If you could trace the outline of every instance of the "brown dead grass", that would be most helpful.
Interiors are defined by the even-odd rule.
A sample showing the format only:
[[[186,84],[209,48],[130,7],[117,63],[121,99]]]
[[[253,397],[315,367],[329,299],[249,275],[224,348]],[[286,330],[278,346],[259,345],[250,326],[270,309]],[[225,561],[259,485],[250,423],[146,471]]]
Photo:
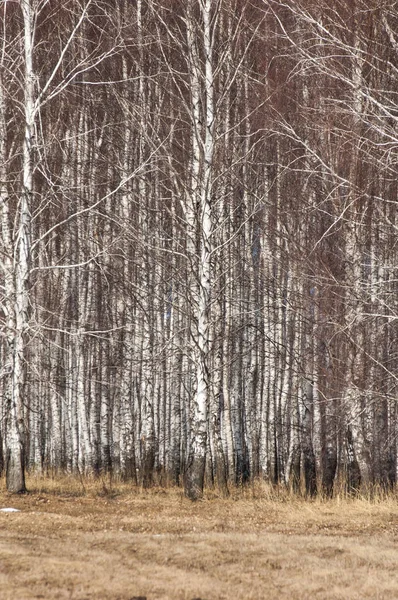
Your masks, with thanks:
[[[138,596],[163,600],[280,599],[398,599],[398,503],[396,497],[351,499],[340,497],[330,501],[315,500],[310,502],[260,484],[234,492],[229,499],[223,499],[209,491],[203,501],[193,504],[185,498],[179,489],[154,489],[145,491],[123,484],[101,480],[84,482],[70,478],[53,480],[37,478],[28,479],[29,494],[25,496],[9,496],[0,482],[0,507],[20,508],[18,513],[0,513],[0,599],[5,600],[23,600],[36,598],[86,600],[127,600]]]

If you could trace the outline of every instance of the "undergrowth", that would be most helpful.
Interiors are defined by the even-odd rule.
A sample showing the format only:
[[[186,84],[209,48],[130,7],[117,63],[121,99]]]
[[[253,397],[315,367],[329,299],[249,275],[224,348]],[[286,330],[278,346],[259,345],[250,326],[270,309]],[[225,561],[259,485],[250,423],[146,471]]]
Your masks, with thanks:
[[[374,485],[364,486],[354,494],[346,491],[343,486],[337,485],[332,498],[328,497],[320,492],[312,498],[308,497],[302,492],[298,493],[283,484],[275,485],[261,479],[256,479],[251,482],[243,485],[229,485],[229,493],[226,499],[224,493],[213,486],[206,486],[203,497],[203,501],[211,501],[220,500],[234,502],[244,501],[253,502],[268,502],[280,504],[318,504],[331,503],[335,504],[359,502],[374,504],[390,502],[398,503],[398,488],[387,489]],[[155,484],[149,488],[145,488],[130,481],[125,481],[118,477],[110,474],[86,477],[69,474],[59,474],[49,476],[33,472],[26,475],[26,481],[28,493],[35,494],[44,494],[77,497],[101,497],[112,498],[135,495],[151,497],[165,495],[172,497],[180,498],[184,496],[183,488],[170,484],[163,485]],[[6,486],[5,477],[0,477],[0,493],[6,493]]]

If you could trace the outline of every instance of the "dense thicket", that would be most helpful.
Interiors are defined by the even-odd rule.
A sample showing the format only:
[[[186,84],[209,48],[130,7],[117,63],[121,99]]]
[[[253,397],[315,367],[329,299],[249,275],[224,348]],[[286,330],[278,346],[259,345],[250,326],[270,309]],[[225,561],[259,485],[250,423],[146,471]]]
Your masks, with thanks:
[[[112,472],[148,485],[154,478],[181,482],[185,474],[187,495],[200,496],[204,475],[222,487],[260,476],[314,493],[320,485],[330,495],[337,477],[351,490],[366,482],[393,486],[397,471],[397,313],[398,249],[397,242],[398,18],[395,2],[344,1],[146,0],[12,0],[0,3],[0,257],[1,465],[7,472],[9,490],[23,490],[23,468],[47,471]]]

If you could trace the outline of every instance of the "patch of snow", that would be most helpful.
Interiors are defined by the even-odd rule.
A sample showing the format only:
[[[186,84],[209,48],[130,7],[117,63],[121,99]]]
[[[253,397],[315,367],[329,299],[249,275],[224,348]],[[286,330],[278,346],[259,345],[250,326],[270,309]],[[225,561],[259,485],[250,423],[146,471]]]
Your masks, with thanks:
[[[19,509],[11,508],[1,508],[0,511],[3,512],[20,512],[20,510]]]

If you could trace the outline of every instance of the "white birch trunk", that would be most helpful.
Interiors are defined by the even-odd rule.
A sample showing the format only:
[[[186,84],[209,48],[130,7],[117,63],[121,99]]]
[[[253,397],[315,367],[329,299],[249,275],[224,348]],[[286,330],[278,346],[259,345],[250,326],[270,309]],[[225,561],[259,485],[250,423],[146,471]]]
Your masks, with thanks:
[[[34,90],[35,80],[33,70],[33,61],[34,15],[30,0],[22,0],[21,5],[23,20],[24,57],[25,63],[24,86],[25,91],[24,102],[24,136],[22,156],[22,180],[21,193],[18,214],[18,230],[14,243],[14,248],[10,247],[11,254],[14,258],[12,278],[14,282],[11,303],[9,307],[9,316],[12,320],[9,331],[13,338],[9,342],[11,367],[10,414],[7,448],[7,463],[6,468],[7,488],[9,492],[20,493],[25,491],[24,466],[23,398],[26,374],[25,353],[29,320],[29,290],[31,247],[31,207],[33,188],[33,146],[35,119]],[[5,220],[7,215],[3,213]]]
[[[185,488],[186,495],[192,499],[200,498],[203,492],[207,444],[207,417],[209,393],[209,359],[210,337],[209,318],[210,302],[212,245],[213,225],[211,211],[212,181],[214,146],[214,113],[213,52],[211,0],[206,0],[201,6],[201,14],[203,21],[203,48],[205,55],[205,63],[203,89],[205,100],[205,133],[201,135],[202,127],[200,111],[200,101],[199,58],[195,52],[192,57],[191,92],[193,108],[193,183],[192,198],[197,199],[198,205],[199,244],[198,289],[194,296],[197,328],[194,350],[194,363],[196,370],[196,388],[193,405],[191,443]],[[196,48],[196,41],[193,30],[194,24],[192,13],[187,15],[188,42],[192,50]],[[203,165],[199,154],[198,135],[203,144]],[[192,2],[189,7],[192,11]]]

